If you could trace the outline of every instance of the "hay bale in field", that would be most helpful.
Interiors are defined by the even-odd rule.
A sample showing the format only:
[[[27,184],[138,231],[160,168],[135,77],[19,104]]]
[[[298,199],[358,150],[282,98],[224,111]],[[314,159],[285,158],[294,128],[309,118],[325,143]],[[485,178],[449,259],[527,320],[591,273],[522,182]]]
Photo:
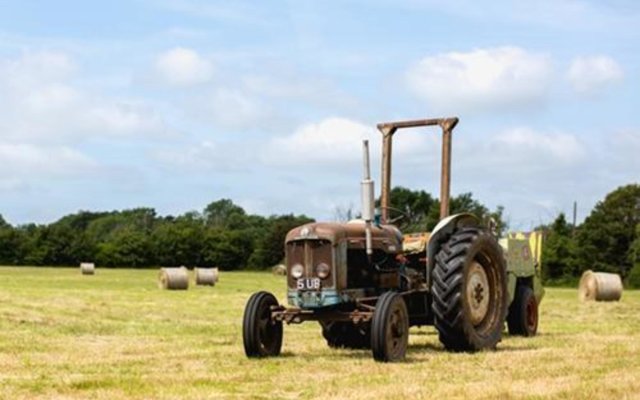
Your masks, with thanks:
[[[94,275],[95,273],[95,263],[83,262],[80,265],[80,270],[82,275]]]
[[[203,285],[214,286],[218,281],[219,276],[219,272],[218,268],[195,268],[194,270],[196,285]]]
[[[286,266],[282,264],[279,264],[272,267],[272,273],[275,275],[287,276],[287,270]]]
[[[582,301],[617,301],[621,298],[623,289],[622,280],[618,274],[598,272],[588,270],[583,273],[579,283],[579,299]]]
[[[184,267],[180,267],[178,268],[161,268],[159,275],[159,286],[161,289],[174,290],[187,290],[189,285],[189,277],[187,269]]]

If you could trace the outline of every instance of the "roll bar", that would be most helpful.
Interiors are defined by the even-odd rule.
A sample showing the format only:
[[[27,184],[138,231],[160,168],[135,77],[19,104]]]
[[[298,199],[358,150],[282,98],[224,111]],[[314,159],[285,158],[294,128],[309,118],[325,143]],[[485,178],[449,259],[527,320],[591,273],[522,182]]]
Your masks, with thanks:
[[[383,223],[387,222],[390,203],[392,156],[392,144],[393,136],[398,129],[428,126],[440,126],[443,134],[442,147],[442,159],[440,193],[440,219],[446,218],[449,214],[451,163],[452,131],[460,120],[456,117],[444,118],[402,121],[379,123],[377,127],[383,135],[382,158],[381,195],[381,206],[382,212],[381,219]]]

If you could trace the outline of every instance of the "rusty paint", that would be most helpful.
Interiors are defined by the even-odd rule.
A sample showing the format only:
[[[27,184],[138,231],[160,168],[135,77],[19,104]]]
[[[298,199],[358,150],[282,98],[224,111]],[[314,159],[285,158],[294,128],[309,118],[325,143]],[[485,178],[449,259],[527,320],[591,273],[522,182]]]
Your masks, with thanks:
[[[366,323],[370,321],[373,315],[373,310],[366,309],[362,310],[356,309],[352,311],[342,311],[332,310],[325,312],[316,312],[309,310],[297,308],[286,308],[279,306],[271,309],[271,319],[275,321],[281,321],[290,324],[298,324],[307,321],[349,321],[357,324]]]

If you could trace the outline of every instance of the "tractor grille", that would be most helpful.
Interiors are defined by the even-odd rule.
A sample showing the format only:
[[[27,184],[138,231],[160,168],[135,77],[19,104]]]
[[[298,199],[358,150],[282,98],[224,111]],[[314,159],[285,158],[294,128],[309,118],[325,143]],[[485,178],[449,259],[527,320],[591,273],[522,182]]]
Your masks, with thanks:
[[[307,278],[316,277],[315,268],[318,264],[323,263],[327,264],[331,269],[331,273],[328,278],[322,280],[322,286],[325,287],[333,286],[333,281],[335,273],[333,266],[333,255],[331,242],[327,240],[301,240],[289,242],[286,246],[286,257],[288,284],[290,288],[296,288],[296,280],[290,274],[291,267],[296,264],[301,264],[304,268],[304,272],[303,277]]]

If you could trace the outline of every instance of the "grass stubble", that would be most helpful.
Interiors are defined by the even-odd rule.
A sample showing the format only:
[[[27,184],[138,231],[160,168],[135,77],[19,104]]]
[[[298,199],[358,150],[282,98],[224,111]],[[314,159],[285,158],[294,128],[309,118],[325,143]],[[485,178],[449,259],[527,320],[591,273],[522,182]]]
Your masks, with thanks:
[[[531,339],[505,335],[497,350],[473,354],[444,352],[433,327],[412,328],[406,363],[382,364],[374,362],[368,350],[329,350],[316,323],[286,326],[282,358],[247,360],[242,348],[241,323],[245,302],[253,291],[270,290],[282,301],[285,297],[285,278],[262,272],[223,272],[215,288],[191,286],[188,291],[161,291],[156,286],[157,270],[98,269],[95,276],[82,276],[77,268],[51,268],[1,267],[0,272],[0,399],[115,399],[205,399],[209,398],[272,399],[375,399],[470,398],[479,399],[544,398],[609,399],[640,398],[640,291],[625,291],[619,303],[579,303],[576,289],[549,288],[541,307],[539,336]]]

